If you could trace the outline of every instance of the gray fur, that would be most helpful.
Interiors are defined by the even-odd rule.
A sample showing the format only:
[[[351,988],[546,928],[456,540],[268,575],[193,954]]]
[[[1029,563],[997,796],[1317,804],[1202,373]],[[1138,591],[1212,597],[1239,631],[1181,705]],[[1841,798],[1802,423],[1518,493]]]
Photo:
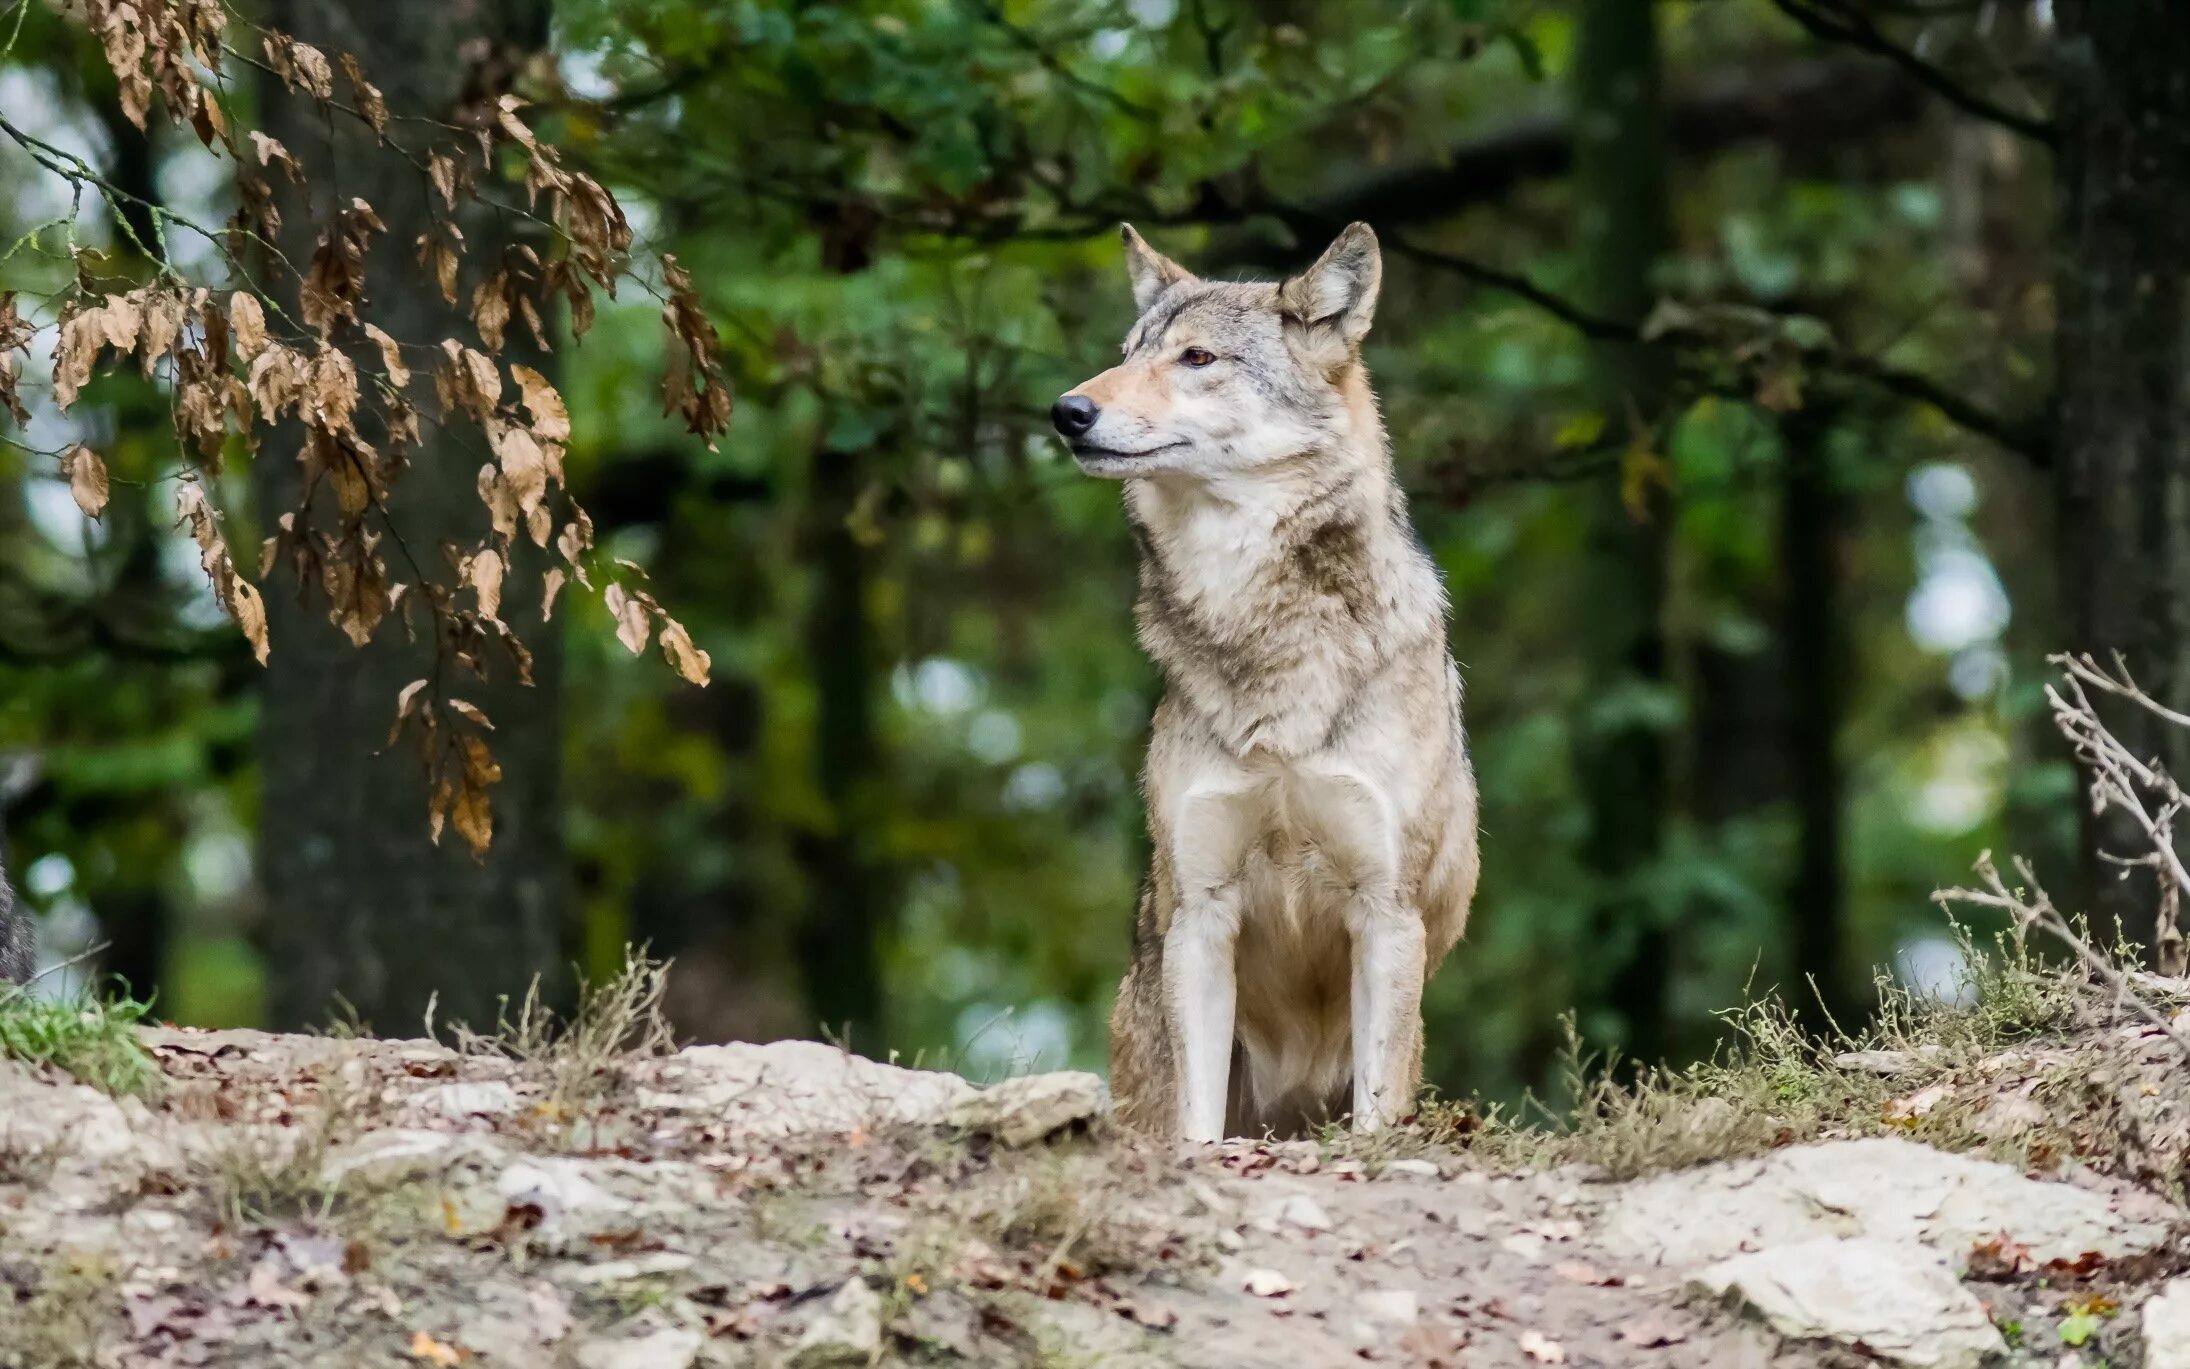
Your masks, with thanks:
[[[21,983],[26,981],[35,970],[35,944],[33,930],[27,917],[17,906],[4,868],[0,868],[0,982]]]

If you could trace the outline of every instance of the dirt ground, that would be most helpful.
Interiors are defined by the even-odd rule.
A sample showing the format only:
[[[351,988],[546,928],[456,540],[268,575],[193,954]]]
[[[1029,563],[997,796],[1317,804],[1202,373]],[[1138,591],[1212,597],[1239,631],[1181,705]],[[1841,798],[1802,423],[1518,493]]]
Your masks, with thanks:
[[[1540,1144],[1451,1110],[1385,1137],[1173,1149],[1118,1134],[1090,1076],[1039,1076],[1011,1096],[802,1045],[657,1049],[371,1040],[149,1029],[139,1035],[158,1078],[116,1097],[50,1067],[0,1061],[0,1366],[501,1365],[684,1369],[687,1365],[1487,1366],[1773,1366],[1983,1362],[2121,1369],[2149,1361],[2139,1310],[2181,1268],[2179,1174],[2183,1066],[2151,1027],[2110,1025],[2089,1048],[1874,1050],[1775,1084],[1771,1063],[1645,1098]],[[1967,1361],[1824,1329],[1795,1333],[1765,1292],[1719,1299],[1695,1289],[1699,1268],[1780,1242],[1854,1236],[1928,1241],[1963,1308]],[[2088,1121],[2095,1087],[2120,1097],[2105,1151],[2044,1120],[2046,1105],[2071,1098]],[[1918,1181],[1908,1160],[1924,1142],[2013,1160]],[[1770,1164],[1833,1164],[1760,1209]],[[1761,1127],[1744,1079],[1788,1102]],[[2012,1137],[1995,1117],[2007,1097],[2031,1104]],[[1736,1234],[1688,1226],[1722,1207]]]

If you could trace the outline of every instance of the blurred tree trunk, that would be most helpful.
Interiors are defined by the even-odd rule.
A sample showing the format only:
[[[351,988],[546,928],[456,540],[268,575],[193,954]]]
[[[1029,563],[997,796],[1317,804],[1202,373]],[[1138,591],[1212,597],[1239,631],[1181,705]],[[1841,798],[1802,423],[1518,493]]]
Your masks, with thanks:
[[[2176,709],[2190,709],[2190,344],[2185,272],[2190,260],[2190,26],[2178,6],[2147,0],[2059,0],[2057,179],[2059,220],[2057,478],[2061,581],[2069,648],[2107,660],[2117,650],[2150,693]],[[2156,892],[2149,870],[2135,870],[2127,880],[2099,858],[2102,850],[2132,856],[2147,847],[2137,828],[2114,816],[2084,823],[2086,905],[2102,940],[2121,932],[2149,944]],[[2131,708],[2110,714],[2115,731],[2134,753],[2158,757],[2172,775],[2190,776],[2190,735]]]
[[[1666,732],[1637,701],[1639,693],[1666,685],[1666,649],[1662,625],[1671,511],[1662,484],[1646,479],[1633,499],[1624,477],[1588,492],[1587,612],[1581,625],[1589,668],[1584,714],[1576,741],[1580,785],[1590,816],[1587,861],[1601,891],[1590,916],[1596,982],[1625,1027],[1621,1047],[1630,1057],[1655,1061],[1665,1053],[1668,930],[1643,885],[1660,851],[1667,817],[1668,753]],[[1630,0],[1588,0],[1582,5],[1575,64],[1576,208],[1589,307],[1608,318],[1639,322],[1654,302],[1652,270],[1671,240],[1655,7]],[[1598,343],[1592,357],[1593,393],[1611,431],[1652,424],[1663,401],[1665,377],[1661,355],[1640,344]]]
[[[427,837],[427,786],[413,750],[383,750],[401,688],[435,672],[431,632],[412,644],[392,614],[367,648],[357,649],[326,619],[316,592],[299,604],[295,585],[277,574],[266,593],[273,647],[265,683],[260,743],[265,786],[260,838],[272,1014],[284,1026],[324,1021],[337,993],[380,1031],[414,1030],[433,994],[442,1017],[492,1025],[499,995],[520,995],[534,976],[560,968],[564,879],[558,794],[561,655],[558,632],[539,621],[538,562],[519,555],[511,572],[505,618],[535,653],[536,688],[519,687],[505,659],[494,660],[491,685],[455,674],[451,691],[481,707],[496,725],[491,744],[505,776],[492,792],[497,827],[490,855],[476,861],[453,834],[438,848]],[[275,0],[265,19],[334,55],[353,52],[394,111],[447,119],[462,100],[491,96],[526,57],[547,44],[547,0],[484,0],[464,5],[398,0],[367,7],[330,0]],[[378,146],[352,119],[323,117],[267,80],[268,126],[312,172],[311,203],[288,206],[285,251],[304,263],[335,199],[366,198],[388,226],[365,265],[376,321],[402,342],[430,346],[444,336],[472,334],[413,262],[413,245],[433,222],[426,177],[396,152]],[[486,524],[475,486],[479,441],[467,446],[430,422],[391,498],[390,516],[426,573],[446,575],[440,547],[476,543]],[[257,460],[262,517],[296,506],[298,467],[286,457],[293,441],[277,433]],[[472,208],[460,216],[472,263],[498,263],[515,232],[511,218]],[[513,345],[511,355],[538,367],[542,360]]]
[[[1784,468],[1780,532],[1785,581],[1781,631],[1786,659],[1786,738],[1798,832],[1797,865],[1784,903],[1797,982],[1787,990],[1805,1024],[1820,1036],[1836,1025],[1853,1030],[1861,1018],[1844,966],[1844,879],[1841,848],[1844,775],[1838,749],[1847,691],[1840,585],[1841,540],[1847,527],[1847,500],[1835,481],[1828,444],[1835,414],[1830,409],[1812,406],[1787,415],[1781,423]]]
[[[885,1015],[879,946],[888,901],[872,858],[864,794],[870,790],[879,759],[874,711],[875,647],[867,616],[868,555],[848,523],[861,489],[857,452],[824,448],[816,452],[808,497],[806,548],[816,581],[805,627],[805,645],[816,688],[815,747],[818,785],[828,807],[827,826],[800,834],[795,845],[807,878],[808,906],[797,940],[812,1022],[848,1048],[882,1052]]]

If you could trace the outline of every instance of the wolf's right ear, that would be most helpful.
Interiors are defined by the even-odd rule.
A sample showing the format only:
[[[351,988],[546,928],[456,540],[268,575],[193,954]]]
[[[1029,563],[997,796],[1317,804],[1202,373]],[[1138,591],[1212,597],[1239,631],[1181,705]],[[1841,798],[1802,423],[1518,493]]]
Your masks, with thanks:
[[[1121,236],[1126,252],[1127,266],[1137,311],[1144,313],[1163,292],[1173,284],[1194,279],[1191,273],[1177,263],[1155,251],[1130,224],[1121,224]]]

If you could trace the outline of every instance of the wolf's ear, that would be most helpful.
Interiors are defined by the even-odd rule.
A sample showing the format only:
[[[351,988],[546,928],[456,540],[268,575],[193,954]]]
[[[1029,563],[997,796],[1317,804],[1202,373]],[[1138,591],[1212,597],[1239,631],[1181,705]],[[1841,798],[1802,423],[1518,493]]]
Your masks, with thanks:
[[[1155,251],[1129,223],[1121,225],[1121,236],[1126,252],[1127,266],[1136,308],[1143,313],[1172,284],[1193,279],[1191,273],[1170,259]]]
[[[1381,280],[1381,254],[1376,236],[1367,224],[1358,222],[1349,225],[1306,272],[1283,283],[1279,295],[1281,309],[1309,330],[1312,337],[1332,329],[1347,347],[1357,343],[1370,329]]]

